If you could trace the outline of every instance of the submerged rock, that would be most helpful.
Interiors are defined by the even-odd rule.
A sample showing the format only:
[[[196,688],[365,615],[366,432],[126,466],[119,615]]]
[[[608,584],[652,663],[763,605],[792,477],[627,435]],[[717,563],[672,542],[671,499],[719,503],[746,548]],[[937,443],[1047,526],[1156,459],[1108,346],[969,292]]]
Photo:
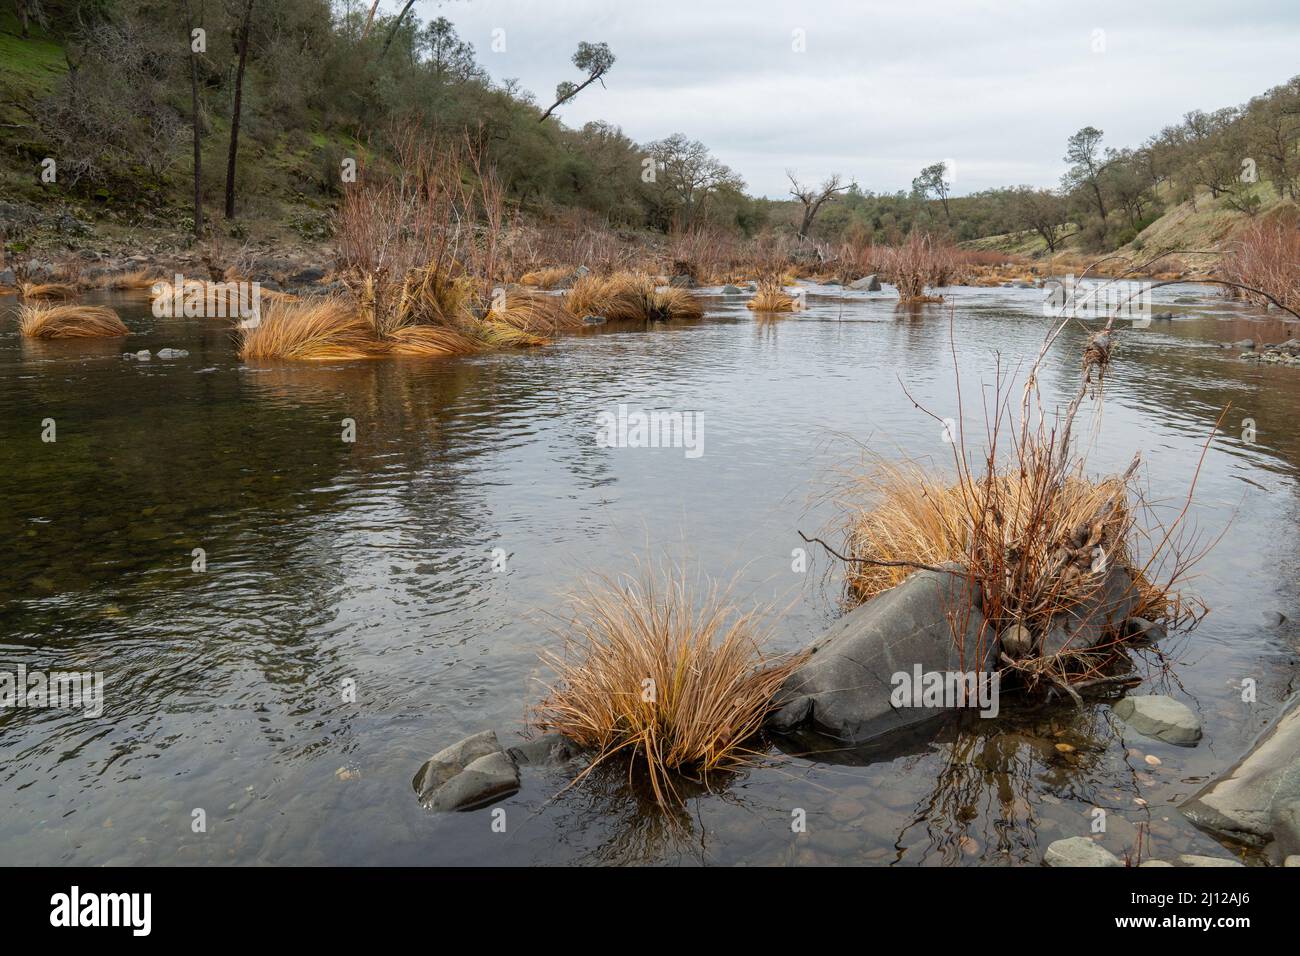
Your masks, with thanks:
[[[1275,840],[1283,853],[1300,852],[1300,834],[1297,804],[1300,800],[1300,705],[1293,708],[1262,735],[1247,755],[1220,777],[1182,805],[1181,810],[1195,824],[1214,833],[1248,844],[1259,846]]]
[[[1178,858],[1183,865],[1194,867],[1240,867],[1245,865],[1234,859],[1191,854],[1182,854]]]
[[[941,704],[929,706],[913,697],[913,677],[938,672],[941,677],[974,672],[975,679],[989,675],[998,643],[987,634],[981,635],[984,623],[976,587],[961,573],[918,571],[901,583],[845,615],[812,647],[809,658],[788,677],[774,698],[775,711],[768,721],[777,731],[788,731],[805,724],[846,744],[862,744],[951,711]],[[899,686],[909,691],[901,707],[894,703]],[[954,627],[963,633],[960,652],[954,639]],[[969,708],[980,706],[976,701],[967,701]]]
[[[1186,705],[1170,697],[1162,695],[1127,696],[1114,707],[1114,713],[1129,726],[1143,735],[1181,746],[1190,746],[1200,739],[1202,733],[1200,720]]]
[[[519,787],[518,771],[513,762],[504,752],[494,731],[489,730],[468,737],[434,755],[419,769],[412,782],[421,804],[427,808],[442,811],[473,809],[515,792]]]
[[[1124,863],[1110,851],[1087,837],[1077,836],[1055,841],[1049,845],[1044,856],[1044,864],[1054,867],[1121,867]]]
[[[182,349],[162,348],[157,352],[157,357],[164,360],[181,358],[189,356],[188,351]]]
[[[583,317],[582,322],[586,325],[601,325],[606,323],[606,318],[600,316],[588,315]]]
[[[725,295],[739,295],[744,294],[744,290],[732,284],[727,284],[722,287],[721,293]]]

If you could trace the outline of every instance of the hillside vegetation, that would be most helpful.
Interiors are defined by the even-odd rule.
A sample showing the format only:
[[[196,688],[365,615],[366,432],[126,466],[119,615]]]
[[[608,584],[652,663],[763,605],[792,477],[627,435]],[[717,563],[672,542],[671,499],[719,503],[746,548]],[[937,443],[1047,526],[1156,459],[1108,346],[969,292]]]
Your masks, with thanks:
[[[573,55],[555,54],[555,94],[542,96],[486,75],[473,48],[444,16],[422,22],[408,3],[387,16],[367,2],[318,0],[17,0],[0,15],[0,224],[9,253],[114,240],[141,245],[148,235],[178,244],[203,239],[316,243],[331,241],[339,200],[347,186],[368,169],[392,166],[399,141],[414,128],[466,148],[499,184],[504,208],[514,220],[554,224],[571,236],[602,228],[642,242],[661,236],[785,237],[819,260],[846,245],[897,244],[916,229],[972,248],[1034,255],[1117,250],[1219,249],[1245,224],[1295,202],[1300,188],[1300,76],[1237,107],[1188,114],[1135,147],[1109,147],[1100,128],[1084,127],[1062,144],[1069,170],[1057,189],[1010,186],[959,197],[950,195],[949,172],[941,161],[919,171],[909,191],[875,194],[843,175],[806,185],[792,172],[789,200],[750,197],[740,174],[716,160],[706,145],[670,130],[654,142],[636,143],[609,121],[568,128],[562,118],[573,97],[599,97],[604,84],[618,82],[617,53],[595,38],[575,38]]]

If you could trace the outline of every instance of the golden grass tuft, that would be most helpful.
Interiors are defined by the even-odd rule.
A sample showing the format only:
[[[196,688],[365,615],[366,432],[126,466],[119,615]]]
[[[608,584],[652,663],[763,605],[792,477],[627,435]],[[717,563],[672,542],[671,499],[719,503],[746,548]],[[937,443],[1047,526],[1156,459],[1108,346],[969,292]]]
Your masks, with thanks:
[[[755,754],[748,746],[761,729],[776,690],[800,658],[772,658],[761,649],[766,636],[755,612],[740,612],[717,585],[696,585],[681,571],[664,570],[616,580],[601,577],[572,598],[572,618],[559,633],[564,642],[563,655],[543,653],[543,659],[556,675],[531,721],[542,730],[559,732],[597,753],[584,775],[617,755],[630,759],[630,770],[645,771],[660,804],[676,802],[675,774],[701,780],[715,771],[736,767]]]
[[[343,360],[375,357],[389,350],[387,344],[378,340],[368,319],[350,300],[337,297],[320,297],[307,300],[273,302],[263,308],[260,323],[254,327],[240,327],[239,355],[244,359]]]
[[[573,330],[582,327],[581,317],[573,315],[566,309],[562,298],[519,289],[510,289],[505,292],[502,308],[491,308],[486,320],[491,324],[504,326],[537,336],[553,335],[562,330]]]
[[[106,289],[120,291],[146,289],[151,289],[158,280],[155,274],[150,270],[142,268],[134,270],[107,274],[99,277],[95,282],[96,287]]]
[[[565,297],[565,308],[574,316],[580,319],[588,315],[601,316],[610,321],[660,321],[703,318],[704,311],[700,300],[686,289],[669,286],[657,286],[652,278],[641,273],[621,272],[608,276],[587,275],[578,280]]]
[[[520,284],[546,290],[556,289],[562,286],[574,276],[575,270],[567,267],[558,266],[544,268],[527,272],[519,278]]]
[[[28,338],[51,339],[125,336],[129,332],[114,310],[102,306],[25,304],[19,309],[18,322],[20,334]]]
[[[746,303],[747,308],[755,311],[767,313],[785,313],[797,311],[798,307],[797,300],[785,291],[782,281],[778,278],[770,277],[759,280],[757,291],[753,298]]]
[[[18,288],[18,293],[21,298],[43,300],[68,299],[75,297],[77,293],[75,286],[62,283],[41,283],[21,282]]]
[[[856,504],[848,521],[847,553],[857,559],[930,565],[952,562],[968,563],[977,544],[977,530],[994,529],[1003,549],[1024,556],[1024,587],[1030,588],[1057,567],[1062,548],[1077,549],[1070,536],[1083,525],[1091,538],[1094,518],[1106,508],[1105,526],[1097,529],[1097,541],[1086,550],[1091,561],[1092,548],[1104,542],[1110,562],[1125,566],[1130,561],[1125,538],[1130,522],[1126,487],[1116,478],[1094,482],[1078,476],[1068,476],[1053,493],[1046,494],[1037,474],[1015,468],[995,475],[994,479],[967,477],[961,482],[943,482],[914,464],[881,464],[856,482],[849,494]],[[916,568],[856,562],[846,568],[846,585],[856,601],[866,601],[901,582]],[[1067,576],[1076,587],[1039,611],[1047,614],[1076,599],[1089,583],[1078,575]]]
[[[473,354],[483,350],[483,345],[479,340],[456,328],[439,325],[410,325],[393,331],[388,338],[391,354],[414,357],[431,357]]]

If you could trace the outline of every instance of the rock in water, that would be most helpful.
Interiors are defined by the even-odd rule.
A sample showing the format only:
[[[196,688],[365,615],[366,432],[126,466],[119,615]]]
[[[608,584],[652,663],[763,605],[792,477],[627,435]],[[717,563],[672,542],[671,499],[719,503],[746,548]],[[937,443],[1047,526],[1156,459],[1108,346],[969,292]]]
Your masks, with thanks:
[[[1106,572],[1104,580],[1092,595],[1067,611],[1055,617],[1043,638],[1041,655],[1053,656],[1065,650],[1073,651],[1086,650],[1102,642],[1109,635],[1121,632],[1138,605],[1137,589],[1129,573],[1121,567],[1113,566]]]
[[[1048,846],[1043,860],[1046,865],[1054,867],[1123,867],[1122,861],[1108,850],[1087,837],[1077,836],[1055,841]]]
[[[1276,839],[1284,852],[1300,852],[1300,833],[1291,827],[1296,818],[1289,810],[1300,798],[1300,710],[1300,706],[1293,708],[1261,736],[1249,753],[1225,774],[1181,806],[1182,812],[1200,827],[1247,844],[1262,845]]]
[[[582,749],[573,741],[560,733],[549,733],[509,748],[508,753],[517,765],[558,765],[566,763],[580,756]]]
[[[452,811],[474,809],[516,792],[519,788],[519,775],[516,766],[504,752],[498,751],[475,759],[434,792],[428,804],[430,808],[439,811]]]
[[[895,706],[891,699],[900,674],[910,686],[914,672],[990,672],[998,641],[985,630],[976,587],[961,573],[918,571],[901,583],[845,615],[811,649],[811,656],[786,679],[776,696],[771,725],[778,730],[791,730],[805,723],[847,744],[862,744],[949,711],[943,706]],[[950,614],[963,624],[963,653],[958,653]]]
[[[1150,737],[1183,746],[1190,746],[1200,739],[1202,733],[1199,719],[1186,705],[1170,697],[1162,695],[1127,696],[1114,707],[1114,713],[1137,732]]]
[[[437,753],[420,768],[412,782],[421,803],[428,808],[438,810],[472,809],[513,793],[520,786],[517,768],[503,751],[494,731],[489,730],[471,736]]]
[[[1181,854],[1178,859],[1186,866],[1197,867],[1240,867],[1245,865],[1239,861],[1228,858],[1189,854]]]
[[[874,274],[857,279],[848,285],[848,289],[863,291],[881,291],[881,285],[877,275]]]

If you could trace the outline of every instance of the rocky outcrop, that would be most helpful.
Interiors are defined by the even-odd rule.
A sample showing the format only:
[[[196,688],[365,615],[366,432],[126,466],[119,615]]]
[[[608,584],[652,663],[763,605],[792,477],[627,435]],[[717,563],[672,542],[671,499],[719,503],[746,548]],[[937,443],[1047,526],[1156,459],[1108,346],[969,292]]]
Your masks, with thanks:
[[[1214,833],[1251,845],[1260,846],[1275,842],[1280,855],[1300,852],[1300,705],[1293,708],[1263,734],[1246,756],[1222,776],[1181,806],[1182,812],[1197,825]]]
[[[1200,720],[1193,711],[1184,704],[1170,697],[1162,695],[1127,696],[1114,706],[1114,713],[1132,729],[1145,736],[1182,746],[1190,746],[1200,739],[1202,733]]]
[[[993,665],[996,640],[987,632],[979,606],[978,591],[963,573],[918,571],[899,585],[846,614],[810,650],[809,658],[788,677],[776,695],[770,725],[782,733],[808,726],[845,744],[860,745],[951,711],[951,707],[915,691],[917,678],[933,682],[929,676],[970,675],[987,678]],[[968,700],[965,706],[978,707],[978,701]],[[995,702],[997,683],[991,684]]]

